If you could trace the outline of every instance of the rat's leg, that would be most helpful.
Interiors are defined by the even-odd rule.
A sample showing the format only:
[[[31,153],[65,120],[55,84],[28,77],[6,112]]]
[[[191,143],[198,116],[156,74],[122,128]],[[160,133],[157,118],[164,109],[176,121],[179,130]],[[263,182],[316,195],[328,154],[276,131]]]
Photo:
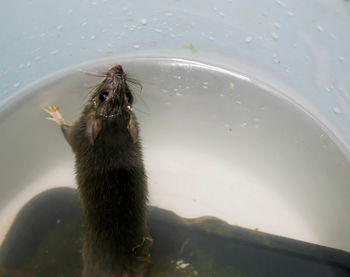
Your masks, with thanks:
[[[71,133],[72,127],[66,123],[63,117],[59,111],[59,107],[55,106],[48,106],[44,111],[48,113],[49,115],[49,117],[47,119],[54,121],[59,125],[68,143],[71,145],[70,137]]]

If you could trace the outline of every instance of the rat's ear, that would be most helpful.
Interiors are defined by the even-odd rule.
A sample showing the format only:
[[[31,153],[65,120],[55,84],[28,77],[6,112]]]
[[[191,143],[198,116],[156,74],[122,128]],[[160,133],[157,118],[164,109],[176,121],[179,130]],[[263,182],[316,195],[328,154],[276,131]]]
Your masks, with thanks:
[[[89,119],[87,121],[86,130],[86,134],[91,144],[92,145],[93,145],[95,140],[99,133],[101,129],[101,120],[94,117],[89,117]]]
[[[132,114],[131,116],[127,126],[128,131],[134,143],[137,142],[138,138],[138,129],[136,121],[134,116]]]

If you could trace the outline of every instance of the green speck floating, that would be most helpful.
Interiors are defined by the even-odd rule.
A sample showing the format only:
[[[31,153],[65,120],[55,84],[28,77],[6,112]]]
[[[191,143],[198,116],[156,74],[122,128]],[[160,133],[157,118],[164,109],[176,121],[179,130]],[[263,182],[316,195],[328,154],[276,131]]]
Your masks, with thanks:
[[[193,54],[199,51],[194,47],[195,46],[191,43],[188,45],[184,47],[188,49],[193,53],[191,54]]]

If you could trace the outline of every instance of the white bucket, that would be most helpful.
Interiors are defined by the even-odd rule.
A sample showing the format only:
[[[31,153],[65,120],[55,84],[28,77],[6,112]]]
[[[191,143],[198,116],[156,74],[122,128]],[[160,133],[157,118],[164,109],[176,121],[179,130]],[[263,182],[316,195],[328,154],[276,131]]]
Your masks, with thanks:
[[[2,26],[0,33],[2,60],[0,68],[0,233],[2,239],[18,210],[34,195],[50,187],[62,186],[74,186],[73,157],[62,136],[52,123],[44,120],[45,116],[41,109],[48,104],[60,105],[68,120],[75,120],[90,87],[99,80],[82,72],[107,70],[113,63],[120,63],[144,84],[142,98],[146,103],[138,103],[147,166],[150,177],[150,199],[152,204],[173,210],[183,216],[215,215],[233,224],[274,234],[350,251],[350,220],[348,214],[350,207],[350,126],[349,122],[350,102],[350,54],[349,50],[350,8],[348,1],[294,1],[290,0],[232,1],[114,1],[103,0],[87,2],[10,2],[0,11]],[[253,115],[264,107],[264,116]],[[219,97],[227,97],[229,106]],[[166,122],[175,122],[175,128]],[[207,140],[206,130],[212,136]],[[188,120],[180,118],[185,114]]]

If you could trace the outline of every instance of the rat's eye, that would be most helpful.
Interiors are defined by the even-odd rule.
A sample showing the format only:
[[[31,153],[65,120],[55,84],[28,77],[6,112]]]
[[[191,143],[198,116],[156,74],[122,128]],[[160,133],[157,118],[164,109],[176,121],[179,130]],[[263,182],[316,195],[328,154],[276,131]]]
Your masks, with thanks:
[[[106,91],[102,91],[99,96],[100,101],[103,102],[107,99],[108,95],[108,92]]]
[[[126,91],[126,97],[129,104],[132,104],[133,102],[133,98],[132,93],[128,91],[127,93]]]

